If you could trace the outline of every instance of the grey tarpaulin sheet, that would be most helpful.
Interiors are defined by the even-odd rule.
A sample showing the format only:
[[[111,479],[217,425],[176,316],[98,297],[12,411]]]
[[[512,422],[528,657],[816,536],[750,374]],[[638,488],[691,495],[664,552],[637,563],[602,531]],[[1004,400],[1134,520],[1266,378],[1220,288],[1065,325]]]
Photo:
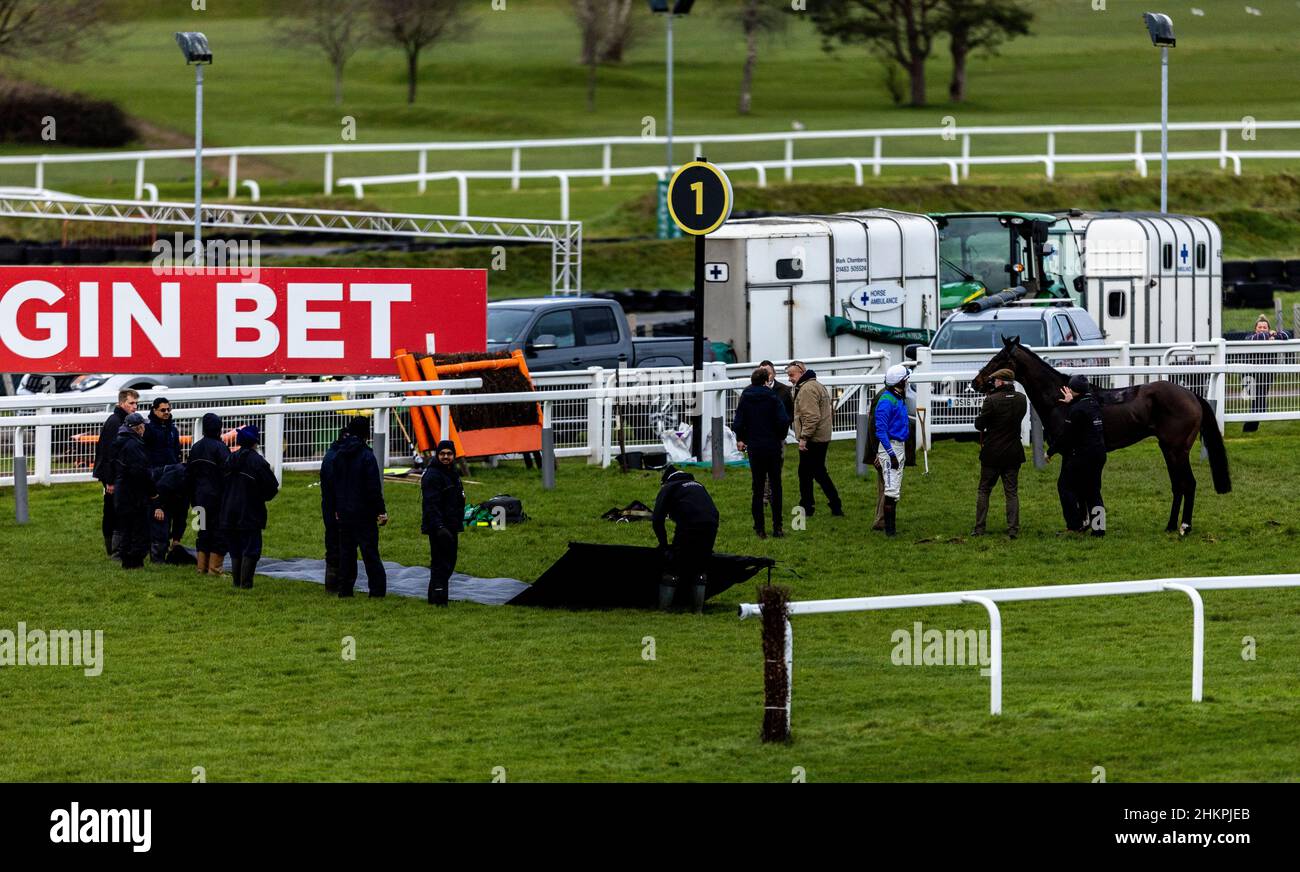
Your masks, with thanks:
[[[476,578],[457,572],[451,577],[449,595],[450,600],[466,601],[490,605],[503,605],[530,586],[520,581],[506,578]],[[280,559],[262,557],[257,566],[257,574],[276,578],[308,581],[324,585],[325,565],[324,560],[304,558]],[[411,567],[384,560],[388,593],[425,599],[428,591],[429,571],[427,567]],[[368,592],[368,588],[364,564],[358,562],[358,577],[355,590],[359,595]],[[224,564],[227,571],[232,567],[228,555]]]

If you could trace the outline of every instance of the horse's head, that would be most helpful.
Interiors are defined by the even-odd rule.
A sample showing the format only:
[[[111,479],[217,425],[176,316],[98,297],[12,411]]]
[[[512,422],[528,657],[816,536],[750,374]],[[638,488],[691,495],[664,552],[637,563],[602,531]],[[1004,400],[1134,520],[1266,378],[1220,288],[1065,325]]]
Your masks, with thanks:
[[[1017,352],[1020,348],[1020,336],[1003,337],[1003,346],[977,374],[971,382],[971,387],[978,392],[986,392],[990,385],[992,373],[1004,368],[1012,370],[1019,378],[1021,373],[1017,367]]]

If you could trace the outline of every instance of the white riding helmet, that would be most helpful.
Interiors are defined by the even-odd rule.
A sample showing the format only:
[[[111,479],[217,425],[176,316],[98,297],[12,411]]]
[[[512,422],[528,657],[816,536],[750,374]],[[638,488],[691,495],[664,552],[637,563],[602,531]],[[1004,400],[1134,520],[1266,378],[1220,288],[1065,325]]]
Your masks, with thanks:
[[[885,382],[886,386],[893,387],[907,380],[910,375],[910,372],[907,367],[901,364],[895,364],[888,369],[885,376]]]

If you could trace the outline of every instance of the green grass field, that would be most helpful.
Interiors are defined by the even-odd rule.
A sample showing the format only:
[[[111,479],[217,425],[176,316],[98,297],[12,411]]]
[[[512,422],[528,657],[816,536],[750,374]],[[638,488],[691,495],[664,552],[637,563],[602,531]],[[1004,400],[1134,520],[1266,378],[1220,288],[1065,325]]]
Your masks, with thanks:
[[[99,494],[92,486],[67,485],[33,491],[31,525],[14,525],[10,491],[0,498],[0,561],[6,585],[0,628],[99,628],[106,638],[103,674],[90,679],[74,668],[5,668],[1,673],[0,780],[189,780],[198,765],[210,780],[490,780],[499,765],[511,780],[789,780],[797,766],[812,780],[1092,780],[1099,765],[1109,780],[1295,780],[1300,769],[1297,669],[1300,659],[1300,590],[1206,593],[1206,702],[1190,702],[1191,609],[1177,594],[1009,605],[1004,610],[1004,716],[988,716],[988,686],[975,667],[892,666],[893,630],[982,628],[987,618],[978,606],[795,619],[794,742],[766,747],[757,740],[762,711],[759,627],[735,617],[735,604],[755,598],[754,582],[728,591],[701,616],[643,611],[553,611],[457,604],[443,612],[408,599],[338,601],[310,583],[260,579],[250,593],[173,566],[127,574],[104,558],[98,542]],[[995,496],[989,537],[969,540],[977,469],[974,443],[938,443],[928,477],[908,469],[896,541],[868,531],[875,484],[851,476],[852,446],[836,443],[831,467],[846,497],[847,519],[814,516],[807,531],[759,543],[748,530],[748,475],[736,471],[710,486],[725,518],[718,549],[776,557],[775,577],[800,599],[1157,577],[1295,571],[1298,425],[1267,424],[1252,436],[1228,427],[1234,493],[1214,495],[1205,463],[1194,462],[1201,485],[1194,532],[1184,540],[1164,534],[1169,489],[1156,446],[1151,441],[1110,456],[1104,481],[1111,533],[1103,540],[1060,538],[1054,467],[1022,473],[1024,533],[1015,543],[1001,537],[1001,494]],[[507,491],[521,497],[533,520],[510,529],[462,536],[462,570],[533,580],[573,540],[648,544],[648,524],[614,525],[597,518],[609,506],[654,499],[657,477],[563,462],[551,493],[517,464],[472,470],[471,500]],[[290,474],[272,507],[266,554],[315,556],[321,533],[313,475]],[[393,521],[382,537],[385,558],[415,565],[428,557],[418,530],[418,487],[394,482],[386,487]],[[356,640],[356,661],[340,656],[346,635]],[[1242,659],[1245,636],[1256,640],[1257,660]],[[655,660],[642,659],[648,636],[654,638]],[[792,462],[784,475],[788,495],[796,484]]]

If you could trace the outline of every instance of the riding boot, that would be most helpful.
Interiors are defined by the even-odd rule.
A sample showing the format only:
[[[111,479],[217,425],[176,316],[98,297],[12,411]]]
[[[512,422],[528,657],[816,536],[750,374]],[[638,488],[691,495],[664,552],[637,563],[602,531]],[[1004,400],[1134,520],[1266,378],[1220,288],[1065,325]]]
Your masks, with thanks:
[[[430,605],[445,607],[448,605],[449,591],[449,583],[445,581],[443,582],[436,582],[431,580],[427,596],[427,600]]]
[[[210,552],[208,564],[206,570],[207,574],[213,576],[219,576],[223,575],[224,556],[221,552]]]
[[[668,611],[672,606],[676,593],[678,580],[676,576],[671,574],[666,573],[662,576],[658,591],[658,608],[662,611]]]
[[[255,557],[246,557],[243,562],[241,568],[241,581],[240,586],[244,589],[251,589],[253,586],[253,580],[256,568],[259,558]]]
[[[884,526],[886,536],[891,537],[896,536],[896,509],[897,499],[887,497],[885,504]]]
[[[237,554],[232,554],[232,585],[236,588],[241,588],[241,578],[244,559],[243,555]]]
[[[111,559],[121,562],[122,558],[122,537],[120,533],[115,531],[112,535],[109,555]]]
[[[693,609],[696,614],[702,614],[707,593],[707,574],[701,573],[696,576],[696,582],[693,589]]]
[[[209,552],[203,551],[196,551],[196,573],[202,575],[208,573]]]
[[[112,557],[116,550],[114,542],[116,536],[114,535],[104,536],[104,543],[107,556]]]
[[[332,594],[337,594],[339,587],[337,567],[326,564],[324,579],[324,587],[326,592]]]

